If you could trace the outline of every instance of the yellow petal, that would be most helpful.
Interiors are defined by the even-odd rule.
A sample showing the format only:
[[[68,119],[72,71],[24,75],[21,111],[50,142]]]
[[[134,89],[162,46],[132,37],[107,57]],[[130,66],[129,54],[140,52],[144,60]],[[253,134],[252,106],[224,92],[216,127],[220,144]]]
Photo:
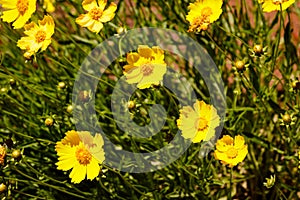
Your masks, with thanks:
[[[82,3],[82,5],[84,9],[84,10],[89,11],[94,8],[98,7],[97,4],[98,3],[94,0],[84,0]],[[100,0],[99,3],[101,2]]]
[[[137,83],[142,79],[143,75],[141,72],[141,71],[140,67],[134,67],[129,70],[129,71],[125,73],[126,79],[126,80],[129,84],[136,83]]]
[[[91,26],[94,22],[96,20],[91,19],[89,15],[87,14],[82,14],[77,18],[76,19],[76,23],[83,27],[87,27]]]
[[[9,23],[15,20],[16,20],[19,15],[19,13],[17,9],[15,9],[11,10],[3,11],[3,16],[0,17],[2,18],[4,22],[8,22]]]
[[[46,50],[47,48],[51,43],[51,39],[49,39],[44,41],[43,41],[42,45],[41,50],[42,51]]]
[[[83,180],[84,180],[86,176],[86,172],[87,168],[86,166],[82,165],[77,162],[73,168],[73,169],[70,174],[69,177],[71,178],[71,182],[75,183],[79,183]]]
[[[146,45],[139,45],[138,49],[138,53],[139,55],[144,57],[146,58],[150,58],[152,56],[153,50]]]
[[[94,178],[98,176],[101,168],[100,167],[96,159],[92,158],[91,162],[87,165],[87,179],[93,180]]]
[[[17,29],[22,28],[29,19],[31,16],[31,14],[27,12],[22,16],[21,14],[13,24],[14,29]]]
[[[94,22],[92,25],[88,26],[88,29],[93,32],[98,33],[99,33],[102,28],[103,28],[103,24],[101,22],[95,21]]]
[[[62,144],[70,144],[71,146],[75,145],[79,145],[80,141],[80,139],[77,132],[74,130],[70,130],[72,131],[67,131],[65,134],[67,135],[62,139],[61,143],[62,141]]]
[[[104,23],[105,22],[111,21],[114,18],[116,9],[117,9],[117,5],[116,4],[112,2],[109,7],[105,10],[104,11],[100,19],[99,20]]]
[[[4,9],[16,9],[17,7],[16,8],[17,0],[1,0],[0,3]]]
[[[133,64],[139,60],[139,54],[137,53],[128,53],[127,56],[127,58],[126,58],[129,65],[135,65]]]
[[[65,171],[69,170],[74,167],[74,166],[76,162],[76,158],[73,154],[72,158],[71,156],[56,163],[57,167],[57,169]]]

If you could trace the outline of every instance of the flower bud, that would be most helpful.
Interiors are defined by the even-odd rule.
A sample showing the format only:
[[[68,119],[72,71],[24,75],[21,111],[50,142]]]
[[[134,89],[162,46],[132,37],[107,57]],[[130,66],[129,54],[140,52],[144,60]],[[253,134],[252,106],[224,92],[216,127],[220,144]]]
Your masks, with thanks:
[[[254,45],[253,50],[256,56],[260,56],[264,53],[263,46],[259,44],[255,44],[257,45]]]
[[[57,87],[60,89],[64,89],[66,86],[67,85],[63,82],[59,82]]]
[[[1,183],[0,186],[0,194],[6,191],[7,190],[7,186],[3,183]]]
[[[292,120],[290,115],[287,113],[283,115],[282,118],[283,122],[287,124],[291,123],[291,119]]]
[[[73,109],[73,106],[72,105],[68,105],[67,109],[65,110],[69,113],[72,113]]]
[[[45,123],[45,125],[49,127],[53,126],[54,122],[55,121],[51,118],[46,118]]]
[[[236,69],[239,71],[243,71],[245,68],[245,63],[243,61],[239,60],[235,62]]]
[[[133,109],[135,106],[135,102],[133,101],[129,101],[127,105],[129,109]]]
[[[12,154],[11,154],[13,158],[18,160],[19,159],[22,157],[21,151],[17,149],[13,150]]]
[[[117,30],[117,34],[121,35],[122,34],[127,30],[123,27],[118,27]]]

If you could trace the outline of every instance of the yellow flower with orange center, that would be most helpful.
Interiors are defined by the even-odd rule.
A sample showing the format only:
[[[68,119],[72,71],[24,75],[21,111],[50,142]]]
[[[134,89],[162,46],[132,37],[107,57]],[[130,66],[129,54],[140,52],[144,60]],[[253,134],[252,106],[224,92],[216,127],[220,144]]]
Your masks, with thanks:
[[[110,21],[114,18],[116,9],[117,9],[117,5],[116,4],[112,2],[106,10],[105,8],[106,4],[106,0],[99,0],[97,5],[96,0],[84,0],[82,3],[83,8],[89,13],[83,14],[82,14],[76,19],[76,23],[83,27],[87,27],[90,31],[97,33],[101,32],[100,31],[103,27],[103,23]]]
[[[146,45],[139,45],[137,52],[129,53],[127,55],[127,59],[128,65],[124,65],[124,73],[126,80],[129,84],[138,83],[137,87],[141,89],[149,88],[153,84],[157,85],[163,80],[163,76],[166,72],[166,64],[164,60],[164,51],[157,46],[150,47]]]
[[[220,16],[222,12],[222,9],[221,9],[223,2],[222,0],[199,0],[194,3],[190,3],[189,8],[188,6],[189,11],[187,16],[186,17],[187,21],[189,21],[190,25],[188,32],[199,32],[202,30],[206,30],[208,29],[208,25],[212,23],[217,20]]]
[[[30,19],[31,15],[35,12],[36,8],[36,0],[0,0],[0,3],[4,9],[8,9],[7,10],[3,12],[3,16],[1,16],[4,22],[8,22],[9,23],[14,21],[13,25],[14,29],[18,29],[23,27],[28,20]]]
[[[262,7],[264,12],[271,12],[276,10],[280,11],[281,10],[285,10],[290,6],[293,4],[294,4],[295,0],[266,0],[262,2],[264,3],[263,4]]]
[[[32,22],[24,26],[25,30],[24,32],[27,36],[23,37],[17,42],[17,46],[26,51],[24,54],[25,57],[28,58],[39,51],[39,50],[43,51],[50,45],[51,41],[51,37],[53,34],[55,25],[52,17],[48,15],[45,15],[43,19],[38,21],[38,26],[36,23]]]
[[[75,183],[79,183],[86,178],[92,180],[98,176],[101,168],[99,164],[102,164],[105,158],[104,155],[103,144],[104,144],[102,136],[99,134],[97,134],[93,137],[89,132],[85,131],[80,131],[78,132],[73,130],[67,132],[65,137],[61,141],[56,143],[56,147],[55,148],[59,157],[58,160],[59,160],[56,164],[58,169],[65,171],[72,169],[72,170],[69,176],[71,178],[71,182]]]
[[[216,145],[216,149],[214,153],[214,155],[217,160],[221,160],[222,163],[227,164],[231,167],[236,166],[236,165],[244,160],[248,152],[248,148],[243,137],[238,135],[234,137],[234,140],[230,135],[226,135],[217,141]]]
[[[197,143],[203,141],[201,140],[207,141],[211,139],[215,134],[215,129],[220,123],[220,119],[215,108],[211,105],[206,104],[204,101],[201,101],[197,100],[197,101],[193,106],[193,108],[189,106],[185,106],[181,109],[180,110],[180,116],[178,120],[177,119],[177,124],[178,128],[182,131],[182,136],[186,139],[191,139],[193,143]]]

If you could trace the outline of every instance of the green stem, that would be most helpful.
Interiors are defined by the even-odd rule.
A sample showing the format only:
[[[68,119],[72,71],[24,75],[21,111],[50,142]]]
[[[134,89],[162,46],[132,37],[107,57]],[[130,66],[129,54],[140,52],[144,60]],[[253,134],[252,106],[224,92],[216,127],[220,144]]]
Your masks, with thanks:
[[[232,177],[233,169],[232,171],[233,167],[231,167],[230,170],[230,188],[229,195],[228,199],[231,200],[232,200]]]

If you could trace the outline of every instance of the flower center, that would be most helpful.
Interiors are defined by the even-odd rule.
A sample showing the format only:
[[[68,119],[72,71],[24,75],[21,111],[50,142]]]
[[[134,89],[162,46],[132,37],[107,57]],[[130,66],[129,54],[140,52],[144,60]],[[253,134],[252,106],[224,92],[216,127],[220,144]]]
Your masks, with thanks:
[[[22,15],[24,15],[27,10],[29,5],[29,1],[27,0],[18,0],[16,5],[18,12]]]
[[[148,64],[144,64],[142,67],[142,72],[144,76],[150,76],[148,75],[152,74],[154,67],[151,63],[146,63]]]
[[[102,16],[103,12],[101,9],[97,8],[93,8],[93,9],[89,11],[89,14],[91,18],[95,20],[100,20],[98,19]]]
[[[46,32],[42,30],[41,30],[37,31],[37,33],[35,34],[35,38],[37,43],[43,42],[46,38]]]
[[[205,118],[199,117],[201,118],[198,118],[197,122],[196,120],[195,126],[199,132],[200,131],[206,129],[208,126],[208,122]]]
[[[81,165],[87,165],[91,162],[92,156],[89,151],[85,148],[84,147],[80,147],[76,149],[76,157],[78,161]]]
[[[207,17],[211,15],[212,13],[212,9],[210,7],[206,7],[201,10],[201,15]]]
[[[273,0],[273,4],[278,5],[282,4],[287,1],[289,0]]]
[[[227,157],[230,158],[234,158],[238,155],[238,151],[234,148],[232,147],[229,149],[228,150],[226,153]]]
[[[210,7],[206,7],[201,10],[201,15],[195,18],[194,19],[191,25],[189,30],[188,31],[190,32],[195,30],[199,31],[203,30],[207,30],[208,26],[210,23],[210,16],[212,13],[212,9]]]

